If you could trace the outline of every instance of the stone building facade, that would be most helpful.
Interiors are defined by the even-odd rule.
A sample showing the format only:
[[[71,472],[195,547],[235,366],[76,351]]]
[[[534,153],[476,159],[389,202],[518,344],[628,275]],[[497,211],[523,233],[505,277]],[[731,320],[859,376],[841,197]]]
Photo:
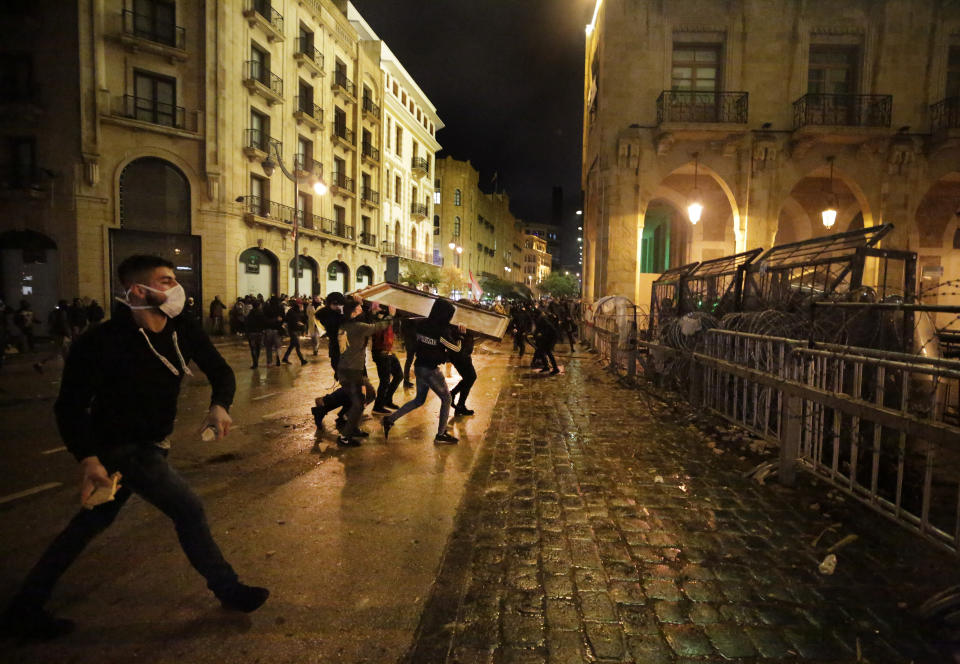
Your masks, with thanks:
[[[430,239],[428,205],[432,197],[432,173],[415,173],[406,150],[401,208],[387,203],[386,169],[396,171],[384,152],[385,132],[403,112],[420,122],[402,119],[407,134],[419,141],[419,156],[430,163],[439,147],[434,134],[442,126],[433,106],[352,6],[344,0],[111,0],[64,3],[40,0],[1,8],[4,94],[0,94],[0,132],[5,136],[0,193],[0,284],[5,300],[32,299],[40,315],[60,297],[89,296],[105,302],[119,293],[114,268],[127,254],[149,251],[171,258],[188,293],[206,303],[216,294],[226,301],[250,293],[319,294],[350,290],[384,279],[384,240],[395,241],[396,225]],[[415,109],[393,108],[389,91],[399,81],[417,93]],[[412,181],[423,182],[418,215],[413,215],[409,195]],[[329,191],[318,195],[311,185],[321,179]]]
[[[547,240],[537,235],[525,234],[523,238],[523,267],[522,271],[524,283],[531,289],[536,289],[540,283],[551,271],[552,257],[548,250]]]
[[[472,272],[474,278],[491,277],[522,284],[523,222],[515,218],[509,208],[509,196],[505,193],[484,193],[479,186],[479,174],[469,161],[463,161],[447,156],[436,161],[436,194],[433,208],[434,240],[442,256],[443,264],[456,266],[466,280]]]
[[[943,265],[946,276],[960,277],[960,5],[936,0],[839,0],[835,2],[803,2],[799,0],[671,0],[599,0],[586,34],[583,124],[584,255],[583,288],[587,300],[618,293],[641,303],[649,302],[649,284],[662,270],[681,264],[872,225],[894,223],[883,246],[918,252],[921,270]],[[838,209],[835,224],[829,231],[821,221],[821,211],[830,205]],[[703,204],[702,217],[695,226],[689,221],[687,207],[694,201]]]

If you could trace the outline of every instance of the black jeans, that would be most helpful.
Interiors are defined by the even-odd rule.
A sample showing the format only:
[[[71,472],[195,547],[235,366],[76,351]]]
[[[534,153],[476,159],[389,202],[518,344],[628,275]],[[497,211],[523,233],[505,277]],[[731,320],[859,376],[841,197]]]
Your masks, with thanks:
[[[110,525],[131,495],[135,493],[159,509],[173,521],[180,544],[192,566],[206,579],[208,588],[218,595],[238,584],[238,578],[232,567],[226,562],[210,531],[200,499],[167,461],[167,451],[151,444],[131,444],[119,447],[103,455],[101,461],[109,472],[119,470],[123,476],[114,500],[89,510],[82,508],[50,545],[27,576],[14,601],[16,607],[40,607],[47,601],[57,581],[90,542]]]
[[[349,402],[349,408],[346,415],[347,421],[340,433],[345,437],[350,437],[356,432],[365,406],[373,400],[374,389],[363,370],[340,369],[339,378]]]
[[[252,360],[252,366],[257,367],[261,351],[263,340],[263,332],[251,332],[247,334],[247,338]]]
[[[472,357],[468,356],[465,358],[455,357],[451,361],[454,367],[461,376],[461,380],[450,392],[454,405],[458,408],[466,408],[466,401],[473,386],[477,378],[477,374],[472,361]],[[456,394],[459,394],[459,403],[456,402]]]
[[[403,374],[399,360],[395,354],[380,353],[373,356],[377,370],[379,382],[376,395],[375,408],[384,406],[392,403],[393,397],[403,378]]]
[[[299,332],[295,331],[289,331],[289,344],[283,357],[283,361],[287,361],[292,350],[296,350],[296,354],[303,364],[305,361],[304,357],[301,351]]]

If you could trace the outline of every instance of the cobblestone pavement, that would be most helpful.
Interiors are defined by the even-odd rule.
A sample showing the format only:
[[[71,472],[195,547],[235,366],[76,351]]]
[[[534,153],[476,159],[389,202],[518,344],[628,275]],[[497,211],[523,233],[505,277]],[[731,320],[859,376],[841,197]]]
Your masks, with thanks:
[[[492,419],[486,445],[475,465],[439,577],[406,660],[410,662],[519,663],[602,661],[650,664],[698,662],[953,663],[947,644],[924,632],[909,611],[930,594],[957,580],[956,560],[862,508],[827,497],[828,489],[805,480],[795,488],[758,484],[743,475],[757,460],[740,457],[689,425],[690,415],[642,391],[621,386],[591,359],[572,359],[565,375],[546,379],[514,363]],[[817,571],[828,547],[852,531],[860,538],[836,552],[840,563],[831,577]]]

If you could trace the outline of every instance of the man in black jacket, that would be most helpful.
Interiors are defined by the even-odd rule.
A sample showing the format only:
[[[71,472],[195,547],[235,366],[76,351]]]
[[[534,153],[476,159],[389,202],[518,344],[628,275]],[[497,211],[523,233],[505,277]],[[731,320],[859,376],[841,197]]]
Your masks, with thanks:
[[[268,589],[243,585],[223,556],[210,531],[200,499],[168,463],[169,436],[173,429],[182,376],[192,374],[187,364],[193,359],[210,381],[213,389],[209,411],[202,426],[221,438],[228,434],[232,420],[227,412],[235,392],[234,373],[196,322],[180,315],[185,299],[171,263],[159,257],[138,255],[124,260],[117,270],[126,295],[117,316],[79,339],[67,359],[54,411],[62,440],[81,465],[80,502],[85,503],[95,491],[109,490],[113,482],[108,474],[118,470],[123,477],[114,499],[78,513],[52,543],[29,574],[4,615],[7,630],[31,638],[51,638],[71,631],[72,621],[54,618],[42,608],[60,577],[94,537],[108,527],[134,491],[173,520],[181,546],[194,568],[206,579],[208,587],[226,608],[250,612],[260,607],[269,595]]]
[[[308,364],[301,351],[300,340],[300,332],[305,329],[305,325],[299,301],[293,298],[290,302],[290,307],[287,311],[284,318],[285,327],[289,337],[289,344],[283,357],[283,363],[289,364],[289,357],[292,350],[296,350],[297,355],[302,365]]]
[[[450,353],[450,360],[456,370],[462,378],[450,392],[453,402],[455,415],[466,416],[473,415],[474,411],[466,407],[466,401],[478,375],[473,364],[472,355],[475,344],[475,339],[472,332],[467,332],[463,335],[460,352]],[[459,403],[456,402],[459,395]]]
[[[439,299],[434,302],[429,317],[415,322],[416,336],[416,357],[414,369],[417,380],[416,387],[416,396],[392,414],[384,417],[382,422],[385,438],[398,419],[424,404],[429,391],[436,393],[441,400],[438,431],[434,440],[434,444],[455,444],[459,440],[446,431],[451,401],[451,397],[440,367],[448,360],[448,351],[456,353],[461,350],[459,337],[466,329],[462,326],[455,328],[450,323],[456,311],[456,307],[448,301]]]

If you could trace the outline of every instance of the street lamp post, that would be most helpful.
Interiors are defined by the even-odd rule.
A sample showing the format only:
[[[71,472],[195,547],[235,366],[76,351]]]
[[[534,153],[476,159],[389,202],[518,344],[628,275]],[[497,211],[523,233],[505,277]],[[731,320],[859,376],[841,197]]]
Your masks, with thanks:
[[[456,266],[459,270],[460,266],[460,256],[463,252],[463,247],[458,244],[455,237],[448,244],[448,248],[456,253]]]
[[[322,178],[318,176],[301,177],[295,173],[291,173],[284,164],[279,152],[277,143],[271,141],[267,157],[261,164],[264,173],[268,178],[272,177],[276,167],[279,167],[284,176],[295,184],[295,196],[293,222],[294,252],[294,298],[299,297],[300,259],[299,244],[299,212],[296,208],[300,182],[312,179],[314,192],[318,195],[322,196],[326,194],[328,189]],[[272,158],[271,153],[276,155],[276,162]]]

